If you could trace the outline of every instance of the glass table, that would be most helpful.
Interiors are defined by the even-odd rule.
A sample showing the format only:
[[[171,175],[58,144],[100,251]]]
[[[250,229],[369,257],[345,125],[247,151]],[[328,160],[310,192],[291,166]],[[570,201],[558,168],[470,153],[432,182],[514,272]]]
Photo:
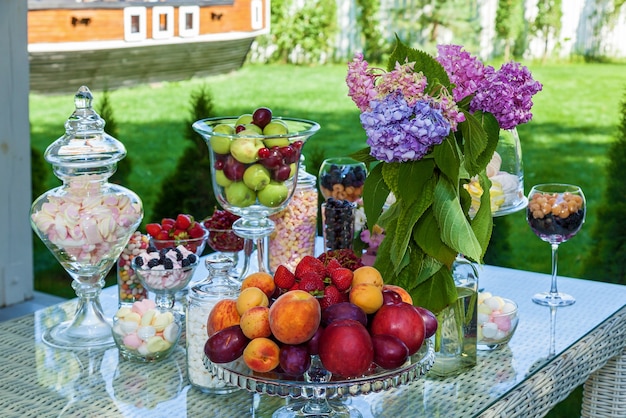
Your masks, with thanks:
[[[578,299],[573,306],[553,310],[531,303],[531,295],[549,284],[549,275],[488,266],[482,266],[479,287],[494,294],[515,300],[519,304],[520,325],[509,344],[493,351],[479,351],[477,366],[470,371],[455,377],[443,379],[428,377],[393,390],[345,399],[365,417],[435,416],[461,417],[480,416],[542,416],[576,387],[585,382],[585,394],[610,384],[605,376],[624,382],[626,371],[600,373],[618,359],[623,361],[626,344],[626,286],[615,285],[570,278],[560,278],[560,287]],[[72,315],[76,300],[46,308],[29,315],[0,323],[0,414],[4,417],[92,416],[105,417],[266,417],[290,400],[251,393],[241,390],[228,395],[207,395],[190,386],[186,378],[185,353],[182,345],[171,357],[160,363],[148,364],[133,363],[121,359],[115,347],[93,351],[58,350],[47,346],[40,340],[44,330]],[[112,317],[117,308],[117,288],[111,287],[104,290],[101,300],[106,314]],[[623,405],[626,389],[616,392]],[[200,277],[207,272],[200,269],[196,273]],[[589,405],[583,405],[583,410],[589,410]]]

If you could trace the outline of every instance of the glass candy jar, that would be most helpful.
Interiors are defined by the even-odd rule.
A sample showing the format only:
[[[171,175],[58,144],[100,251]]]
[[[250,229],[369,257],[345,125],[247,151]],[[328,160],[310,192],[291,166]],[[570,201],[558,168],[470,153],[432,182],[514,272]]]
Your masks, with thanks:
[[[205,393],[221,394],[233,392],[238,388],[224,384],[225,382],[210,374],[204,365],[204,347],[211,331],[209,319],[212,310],[220,302],[224,309],[221,320],[229,317],[228,313],[235,309],[235,303],[240,291],[240,283],[229,275],[234,265],[234,261],[220,253],[215,253],[206,257],[205,263],[209,273],[207,279],[195,285],[189,290],[186,323],[187,373],[190,383],[195,387]]]
[[[521,145],[517,130],[518,129],[514,128],[509,130],[500,129],[498,144],[493,156],[487,168],[487,174],[492,183],[490,191],[492,206],[492,211],[494,216],[501,216],[516,212],[525,208],[528,202],[524,192],[524,180],[522,154]]]
[[[75,110],[65,124],[66,133],[55,141],[46,149],[44,157],[53,167],[54,173],[64,184],[48,191],[36,199],[31,208],[31,224],[35,232],[73,279],[72,285],[79,299],[74,318],[46,330],[42,339],[51,346],[70,349],[97,348],[113,345],[110,322],[105,319],[99,299],[106,275],[117,260],[143,218],[142,204],[138,196],[128,189],[108,182],[109,177],[115,172],[117,163],[126,156],[126,150],[122,143],[104,132],[105,121],[92,109],[92,95],[88,88],[82,86],[74,97]]]
[[[301,161],[297,179],[297,185],[293,196],[287,207],[282,211],[270,217],[275,223],[275,229],[270,236],[269,247],[270,266],[273,272],[280,264],[285,266],[293,272],[296,266],[305,255],[315,255],[315,240],[317,233],[318,194],[316,184],[317,180],[315,176],[307,173]]]

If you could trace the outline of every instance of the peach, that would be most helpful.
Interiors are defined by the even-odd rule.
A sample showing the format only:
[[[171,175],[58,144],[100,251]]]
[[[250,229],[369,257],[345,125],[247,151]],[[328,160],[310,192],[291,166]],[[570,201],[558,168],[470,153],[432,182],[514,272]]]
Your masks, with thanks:
[[[272,296],[276,288],[274,280],[272,275],[268,273],[264,272],[256,272],[247,276],[242,282],[241,286],[241,290],[251,287],[256,287],[262,290],[268,297],[268,298]]]
[[[403,302],[410,303],[408,304],[413,304],[413,301],[411,295],[403,288],[399,286],[395,285],[388,284],[384,284],[383,286],[383,290],[388,289],[393,291],[399,294]]]
[[[233,325],[238,325],[240,322],[240,315],[238,312],[236,305],[236,301],[231,299],[224,299],[217,302],[209,314],[207,321],[207,335],[210,336],[219,331]]]
[[[367,283],[361,283],[351,287],[349,295],[349,301],[363,310],[367,314],[374,314],[383,304],[384,300],[382,291],[383,290],[376,285]]]
[[[271,306],[269,310],[269,319],[271,331],[276,339],[285,344],[290,344],[294,345],[303,343],[307,341],[316,333],[321,321],[321,310],[320,305],[316,298],[308,292],[300,290],[293,290],[285,293],[278,297]]]
[[[241,291],[237,299],[236,303],[236,307],[239,315],[242,315],[249,309],[256,306],[269,306],[269,299],[265,293],[260,289],[256,287],[250,287]]]
[[[363,283],[371,284],[376,286],[382,290],[383,284],[383,279],[381,273],[375,268],[371,266],[363,266],[356,269],[353,273],[352,286],[354,286]]]
[[[256,306],[247,310],[241,317],[240,326],[245,336],[250,339],[253,339],[261,337],[271,337],[271,330],[269,324],[269,308],[265,306]]]
[[[280,353],[280,348],[275,342],[268,338],[260,337],[250,341],[243,352],[243,359],[246,365],[253,371],[262,373],[271,371],[279,365]]]

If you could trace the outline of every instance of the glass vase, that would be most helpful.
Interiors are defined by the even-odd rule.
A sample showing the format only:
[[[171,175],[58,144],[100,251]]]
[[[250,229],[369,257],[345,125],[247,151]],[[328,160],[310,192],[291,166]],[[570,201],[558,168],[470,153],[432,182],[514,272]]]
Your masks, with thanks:
[[[429,373],[431,376],[444,377],[456,375],[476,366],[477,339],[477,318],[478,272],[475,265],[463,257],[458,257],[453,264],[452,273],[458,296],[455,302],[437,314],[439,325],[435,337],[435,362]]]
[[[501,216],[516,212],[526,207],[528,201],[524,193],[524,178],[521,142],[516,128],[508,130],[501,129],[500,131],[498,144],[491,160],[487,167],[487,175],[492,183],[490,191],[492,202],[492,211],[494,216]]]

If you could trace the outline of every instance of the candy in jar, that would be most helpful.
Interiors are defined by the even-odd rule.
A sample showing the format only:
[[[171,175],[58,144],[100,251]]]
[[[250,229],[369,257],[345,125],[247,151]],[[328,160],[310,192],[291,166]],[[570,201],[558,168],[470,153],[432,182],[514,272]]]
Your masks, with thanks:
[[[218,302],[229,300],[235,301],[239,294],[240,284],[228,275],[233,266],[233,260],[219,253],[208,255],[205,261],[209,274],[207,278],[195,285],[189,290],[186,323],[187,372],[190,383],[202,392],[220,394],[232,392],[238,388],[226,384],[225,382],[211,375],[204,365],[204,347],[209,336],[208,322],[211,311]]]
[[[140,301],[148,297],[148,291],[144,287],[132,268],[132,261],[142,250],[146,250],[149,245],[149,240],[148,236],[142,234],[138,231],[135,231],[120,256],[117,263],[117,274],[119,294],[119,305],[126,304],[131,304],[136,301]]]

